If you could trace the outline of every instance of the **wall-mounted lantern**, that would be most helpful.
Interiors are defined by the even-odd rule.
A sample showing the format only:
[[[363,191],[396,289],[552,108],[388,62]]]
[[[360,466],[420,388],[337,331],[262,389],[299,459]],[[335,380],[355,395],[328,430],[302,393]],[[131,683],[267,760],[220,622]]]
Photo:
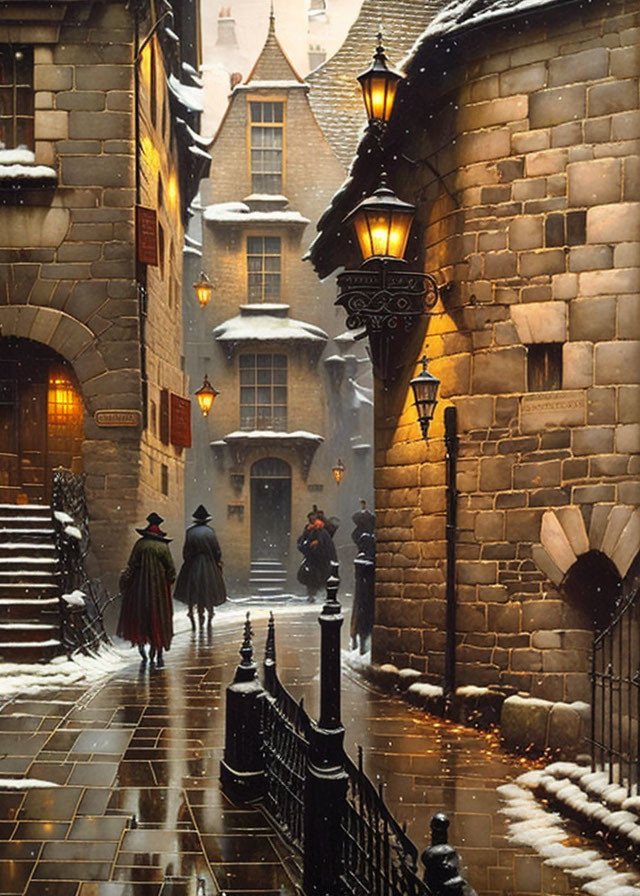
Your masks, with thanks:
[[[202,271],[200,275],[200,280],[193,284],[197,299],[201,307],[207,306],[213,291],[213,285],[205,272]]]
[[[220,394],[213,386],[210,382],[207,375],[205,374],[202,387],[195,392],[196,399],[204,417],[207,417],[210,410],[217,395]]]
[[[421,359],[422,371],[410,381],[414,396],[414,402],[423,437],[427,441],[429,424],[433,417],[437,401],[437,393],[441,381],[427,370],[427,358],[425,354]]]
[[[378,33],[378,46],[377,46],[372,65],[358,77],[362,90],[365,105],[370,124],[376,122],[387,123],[391,115],[394,103],[398,82],[403,79],[400,74],[388,68],[387,59],[382,44],[382,34]]]
[[[346,468],[341,459],[338,459],[337,463],[332,467],[332,473],[337,484],[339,485],[342,480]]]

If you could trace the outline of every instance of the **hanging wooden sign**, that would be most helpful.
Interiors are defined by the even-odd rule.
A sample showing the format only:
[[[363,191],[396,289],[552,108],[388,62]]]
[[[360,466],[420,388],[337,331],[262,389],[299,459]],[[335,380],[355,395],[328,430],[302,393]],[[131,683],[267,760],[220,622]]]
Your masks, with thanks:
[[[154,266],[158,266],[158,231],[156,210],[140,206],[136,206],[136,243],[137,259],[140,263]]]

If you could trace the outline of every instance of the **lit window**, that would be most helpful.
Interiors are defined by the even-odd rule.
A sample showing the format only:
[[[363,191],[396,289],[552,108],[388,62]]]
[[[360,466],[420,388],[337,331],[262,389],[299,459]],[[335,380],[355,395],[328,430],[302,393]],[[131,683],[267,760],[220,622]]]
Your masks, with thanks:
[[[48,378],[47,411],[48,443],[47,448],[50,453],[69,452],[73,455],[80,455],[83,436],[83,407],[81,398],[72,382],[68,373],[59,367],[50,370]]]
[[[239,357],[240,377],[240,408],[241,420],[240,425],[242,430],[286,430],[287,424],[287,356],[278,354],[246,354]]]
[[[247,266],[248,296],[249,302],[254,303],[279,300],[281,293],[281,237],[247,237]]]
[[[535,343],[527,346],[527,366],[528,390],[533,392],[557,390],[562,388],[562,343]]]
[[[34,102],[33,79],[33,51],[31,47],[9,44],[0,44],[0,149],[11,149],[22,147],[30,149],[34,148]]]
[[[250,101],[250,131],[252,192],[262,194],[280,194],[282,190],[283,152],[283,128],[284,106],[283,102],[265,101]]]

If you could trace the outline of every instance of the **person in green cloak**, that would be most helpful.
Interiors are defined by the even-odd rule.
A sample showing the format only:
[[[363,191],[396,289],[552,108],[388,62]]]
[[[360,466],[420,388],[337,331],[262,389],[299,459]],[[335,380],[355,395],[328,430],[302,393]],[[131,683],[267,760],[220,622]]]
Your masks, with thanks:
[[[171,595],[171,586],[175,579],[175,569],[168,545],[171,540],[159,527],[164,520],[153,511],[147,518],[148,526],[144,529],[135,529],[142,536],[133,546],[127,565],[120,578],[120,589],[122,601],[117,634],[138,647],[143,664],[155,662],[158,667],[164,666],[163,651],[169,649],[173,634],[173,607]],[[149,656],[145,651],[145,644],[149,644]]]

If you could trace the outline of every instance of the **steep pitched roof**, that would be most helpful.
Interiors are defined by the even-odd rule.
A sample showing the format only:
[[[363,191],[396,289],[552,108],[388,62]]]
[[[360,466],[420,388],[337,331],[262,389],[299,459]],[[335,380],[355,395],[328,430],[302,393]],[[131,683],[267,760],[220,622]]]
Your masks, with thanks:
[[[296,72],[279,42],[275,32],[275,18],[272,11],[270,16],[268,34],[263,48],[252,70],[246,79],[244,84],[249,84],[256,81],[268,82],[293,80],[302,83],[302,79]]]
[[[384,48],[393,67],[405,56],[436,13],[443,5],[443,0],[363,0],[360,12],[341,47],[334,56],[307,76],[306,80],[310,88],[310,102],[315,116],[334,153],[347,169],[357,147],[366,119],[359,86],[356,77],[371,64],[376,45],[376,35],[382,29]]]

